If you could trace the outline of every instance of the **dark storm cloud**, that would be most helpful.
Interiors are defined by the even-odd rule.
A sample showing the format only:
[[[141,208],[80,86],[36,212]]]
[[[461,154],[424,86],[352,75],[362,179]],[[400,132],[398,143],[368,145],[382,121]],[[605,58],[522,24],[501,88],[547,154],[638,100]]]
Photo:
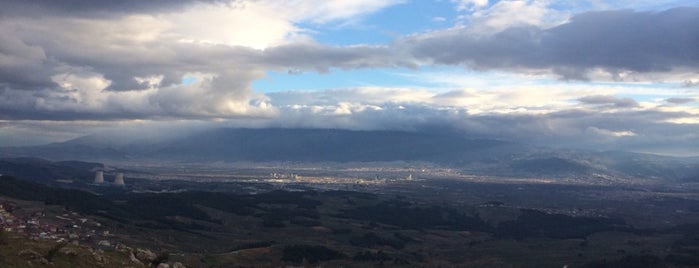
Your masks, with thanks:
[[[574,16],[569,22],[549,29],[542,29],[534,26],[510,28],[490,36],[474,36],[464,30],[413,36],[400,41],[404,45],[412,47],[416,57],[444,64],[463,64],[476,69],[514,69],[519,68],[550,69],[567,79],[588,79],[586,73],[591,69],[600,68],[617,75],[620,71],[647,72],[669,72],[678,67],[689,68],[695,71],[699,70],[699,26],[699,8],[682,7],[660,12],[637,12],[629,10],[590,12]]]
[[[578,101],[584,104],[599,105],[609,105],[613,106],[617,108],[628,108],[637,107],[640,105],[636,101],[630,98],[620,98],[608,95],[596,95],[594,96],[589,96],[583,97],[578,99]]]
[[[222,3],[234,5],[243,3],[243,0],[119,0],[117,1],[107,0],[5,0],[0,0],[0,16],[53,16],[58,15],[101,16],[112,14],[143,13],[152,12],[172,11],[180,9],[196,3]]]
[[[20,87],[39,88],[54,85],[50,78],[51,71],[46,67],[52,65],[51,61],[47,58],[42,48],[38,46],[28,44],[26,41],[17,36],[18,29],[6,29],[0,27],[0,56],[0,88],[4,86],[13,88]]]
[[[451,32],[429,36],[417,36],[416,41],[413,37],[402,41],[407,46],[414,46],[413,54],[419,58],[429,59],[442,64],[465,64],[478,69],[483,69],[529,65],[538,66],[541,56],[536,54],[541,52],[536,40],[541,33],[540,29],[532,27],[520,27],[508,29],[489,37],[475,38],[462,31]]]

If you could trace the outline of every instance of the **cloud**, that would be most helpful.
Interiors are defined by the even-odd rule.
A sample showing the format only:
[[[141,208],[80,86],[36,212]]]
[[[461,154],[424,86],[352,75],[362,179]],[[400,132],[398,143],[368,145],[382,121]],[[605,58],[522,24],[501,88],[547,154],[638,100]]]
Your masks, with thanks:
[[[52,119],[64,114],[66,121],[102,115],[108,118],[130,118],[175,117],[217,117],[274,115],[274,110],[264,101],[265,97],[251,90],[250,83],[263,77],[267,70],[286,70],[327,72],[333,69],[404,67],[415,68],[430,61],[440,64],[462,64],[479,69],[502,69],[513,70],[550,69],[567,77],[585,78],[585,71],[591,67],[623,70],[623,62],[607,59],[616,65],[602,63],[585,66],[585,61],[595,61],[594,54],[608,54],[605,49],[582,47],[574,53],[561,50],[572,45],[559,39],[581,39],[573,33],[613,40],[605,31],[619,26],[598,27],[597,21],[619,17],[613,20],[628,26],[624,31],[647,25],[637,21],[661,21],[649,31],[629,31],[641,36],[666,34],[656,30],[689,20],[696,16],[698,9],[678,9],[657,13],[623,11],[588,13],[574,17],[571,22],[551,29],[544,29],[534,26],[508,28],[491,36],[468,36],[459,28],[402,38],[391,44],[374,46],[364,45],[334,47],[317,43],[302,36],[289,38],[288,34],[299,34],[298,29],[287,18],[314,20],[314,15],[301,16],[293,12],[280,17],[266,16],[254,22],[261,31],[272,35],[247,40],[249,28],[238,21],[225,19],[279,12],[278,7],[267,1],[246,3],[245,7],[222,7],[215,9],[203,2],[194,1],[185,5],[200,7],[196,11],[178,10],[157,16],[142,14],[102,18],[49,17],[45,18],[12,17],[0,20],[0,30],[6,37],[1,40],[4,49],[1,53],[0,83],[3,99],[13,101],[4,106],[5,118],[38,118],[49,113]],[[690,41],[669,38],[683,36],[692,39],[692,26],[670,30],[681,32],[662,38],[663,43],[637,42],[649,47],[668,46],[665,57],[660,49],[650,52],[653,66],[665,65],[671,66],[657,70],[673,70],[673,58],[691,61],[692,57],[672,56]],[[199,31],[187,29],[188,23],[207,17],[211,19],[207,24],[219,24],[234,37],[228,38],[219,31]],[[351,13],[369,12],[398,2],[385,1],[380,4],[357,4]],[[640,67],[643,58],[624,55],[622,59],[632,58],[638,64],[628,64],[628,70],[647,70]],[[196,85],[186,85],[181,82],[189,74],[201,74]],[[474,99],[442,97],[443,101],[456,105],[467,103]],[[319,11],[342,4],[331,1],[319,6]],[[632,36],[623,36],[621,43],[643,39]],[[347,17],[342,12],[326,19],[338,19]],[[501,3],[496,3],[488,10],[495,11]],[[305,4],[299,4],[301,9],[312,8]],[[621,107],[618,101],[612,104]]]
[[[189,111],[176,112],[198,102],[187,101],[188,98],[200,98],[200,92],[195,92],[191,95],[177,95],[165,93],[156,97],[135,99],[154,101],[145,105],[140,105],[135,101],[114,102],[109,105],[123,104],[119,109],[127,109],[155,107],[160,110],[131,111],[114,114],[118,119],[104,120],[108,115],[94,113],[103,110],[75,112],[70,116],[81,116],[83,120],[71,121],[56,121],[16,120],[6,121],[3,129],[23,129],[19,133],[36,132],[56,128],[56,139],[69,136],[71,124],[83,134],[112,130],[118,132],[120,128],[152,130],[171,123],[186,129],[218,126],[253,127],[307,127],[370,130],[386,129],[416,131],[440,131],[445,129],[456,130],[467,136],[506,140],[538,145],[551,146],[583,147],[589,149],[625,149],[649,152],[690,154],[699,149],[699,124],[683,124],[676,120],[699,119],[699,111],[665,111],[659,107],[622,109],[615,106],[632,107],[630,101],[612,96],[600,95],[589,95],[581,109],[576,102],[559,103],[552,107],[548,107],[537,113],[536,106],[542,104],[527,98],[526,93],[516,96],[511,95],[519,90],[487,89],[481,91],[456,90],[440,93],[418,88],[388,88],[366,87],[317,91],[294,91],[270,93],[259,97],[269,111],[275,111],[274,115],[224,117],[217,121],[205,120],[209,115],[194,118]],[[535,90],[529,89],[528,95],[539,94],[534,98],[544,100],[567,91],[551,92],[545,87]],[[201,74],[190,90],[201,90],[197,83],[212,84],[211,79]],[[127,120],[121,118],[124,113],[137,113],[134,117],[147,119]],[[585,105],[615,108],[601,113],[599,108],[585,110]],[[51,120],[48,113],[37,117]],[[217,103],[211,98],[201,104]],[[201,107],[194,107],[194,111],[207,111]],[[574,94],[586,94],[585,90]],[[261,104],[257,108],[264,110]],[[171,120],[162,120],[168,116]],[[17,135],[12,140],[17,141]]]
[[[693,102],[697,101],[696,99],[692,98],[669,98],[665,100],[666,102],[674,104],[684,104]]]
[[[290,19],[306,19],[293,14],[278,13],[281,4],[272,1],[250,2],[243,7],[231,6],[198,1],[184,3],[196,9],[174,10],[158,15],[136,13],[102,17],[78,17],[68,14],[36,18],[23,16],[0,18],[0,33],[6,35],[0,42],[3,48],[0,54],[0,119],[62,120],[88,120],[149,119],[259,117],[275,116],[276,110],[270,106],[263,94],[251,91],[250,84],[255,80],[262,78],[267,70],[327,71],[333,68],[360,68],[394,66],[416,66],[410,59],[397,56],[397,52],[384,46],[368,46],[332,47],[321,45],[302,37],[292,37],[299,31]],[[368,12],[396,2],[384,1],[379,4],[363,4],[341,14],[329,15],[325,19],[339,19],[360,12]],[[307,3],[302,6],[307,9],[315,7],[322,9],[335,5],[343,6],[338,1],[325,1],[314,6]],[[100,9],[97,2],[94,7],[85,7],[91,12]],[[185,78],[195,79],[196,83],[182,83]],[[42,3],[36,5],[53,8],[52,3]],[[107,12],[111,3],[104,3]]]
[[[391,47],[383,46],[358,45],[350,46],[334,47],[320,44],[313,42],[298,42],[291,44],[269,48],[264,51],[264,57],[259,59],[261,63],[265,63],[272,67],[279,66],[279,67],[290,66],[297,69],[308,70],[320,72],[327,72],[332,68],[350,69],[363,68],[398,67],[403,67],[416,68],[418,65],[416,61],[402,51]]]
[[[644,73],[657,73],[672,74],[678,72],[697,73],[699,64],[699,52],[694,44],[699,43],[699,28],[687,26],[699,24],[699,8],[684,7],[660,12],[637,12],[629,10],[604,11],[588,12],[571,17],[569,22],[550,28],[524,23],[517,26],[505,25],[501,31],[494,31],[488,35],[473,35],[468,27],[457,28],[410,36],[399,40],[399,44],[411,48],[414,55],[418,58],[438,64],[461,65],[476,69],[496,69],[522,72],[537,70],[548,70],[566,79],[588,80],[591,72],[601,70],[607,74],[610,80],[627,81],[642,79]]]
[[[471,9],[471,10],[484,7],[488,5],[489,4],[489,0],[451,0],[451,2],[455,3],[457,6],[457,10],[467,10]]]
[[[369,14],[389,6],[401,3],[405,0],[358,0],[354,1],[334,0],[289,0],[285,1],[273,0],[151,0],[147,1],[135,0],[110,1],[106,0],[39,0],[30,2],[21,0],[0,0],[3,10],[0,11],[0,15],[8,17],[24,16],[35,17],[58,16],[66,16],[88,18],[99,18],[138,14],[176,14],[195,9],[206,9],[213,7],[218,9],[255,10],[264,9],[276,14],[276,16],[292,21],[311,21],[315,23],[325,23],[330,21],[348,19],[358,16]],[[237,13],[244,16],[247,14]]]
[[[615,131],[593,127],[589,127],[587,130],[595,134],[602,135],[602,136],[619,137],[632,137],[638,135],[632,131],[625,130],[621,131]]]
[[[387,103],[399,103],[403,104],[416,103],[426,103],[437,94],[426,89],[398,88],[366,87],[359,88],[333,89],[318,91],[299,91],[301,90],[270,93],[266,94],[271,98],[272,103],[277,106],[310,105],[334,105],[338,103],[360,103],[370,105],[381,105]]]
[[[634,100],[630,98],[618,98],[613,96],[605,95],[596,95],[594,96],[589,96],[583,97],[578,99],[578,101],[584,104],[596,105],[600,105],[605,106],[610,105],[616,108],[630,108],[639,107],[639,104]]]
[[[530,86],[494,88],[487,88],[480,90],[453,90],[440,93],[420,88],[381,88],[375,87],[353,88],[318,91],[294,91],[269,93],[270,102],[279,109],[279,117],[266,119],[263,124],[255,127],[275,126],[292,127],[325,127],[363,130],[386,129],[433,131],[452,129],[473,137],[492,138],[546,146],[562,146],[604,150],[614,149],[676,154],[693,154],[693,150],[699,149],[699,124],[685,122],[699,117],[699,110],[682,108],[673,110],[663,106],[664,100],[658,100],[657,104],[640,104],[633,99],[616,97],[612,95],[590,95],[590,93],[621,92],[615,87],[574,90],[575,84],[558,90],[556,85],[537,87]],[[574,99],[578,102],[546,101],[558,99]]]
[[[313,23],[320,24],[338,20],[343,20],[354,19],[358,16],[365,16],[372,13],[387,7],[405,2],[405,0],[357,0],[353,1],[339,0],[289,0],[283,1],[269,0],[267,1],[263,0],[264,3],[276,6],[277,9],[283,10],[292,21],[309,21]]]
[[[548,1],[516,0],[513,1],[500,1],[487,8],[480,8],[471,13],[468,19],[468,32],[472,34],[485,35],[495,32],[499,32],[509,28],[517,27],[532,26],[543,28],[548,28],[563,23],[568,19],[569,15],[565,12],[560,11],[548,8]],[[474,7],[483,7],[484,5],[476,6]],[[482,3],[487,5],[487,1]]]
[[[184,129],[219,126],[256,127],[305,127],[420,130],[454,128],[468,135],[546,145],[555,144],[575,146],[639,148],[648,145],[682,148],[682,144],[698,144],[699,109],[689,104],[697,98],[687,87],[685,93],[654,91],[647,84],[621,87],[595,84],[594,80],[639,81],[689,81],[686,86],[696,85],[699,35],[696,27],[699,8],[681,8],[660,12],[611,11],[591,12],[573,16],[553,10],[543,1],[457,1],[471,17],[451,29],[412,34],[381,45],[330,46],[314,41],[312,32],[299,25],[312,25],[357,19],[403,1],[388,0],[332,1],[181,1],[48,1],[7,1],[0,15],[0,145],[27,144],[65,139],[94,132],[108,132],[120,129],[155,129],[171,124]],[[398,68],[429,81],[421,86],[370,86],[309,91],[263,93],[252,90],[251,82],[264,78],[268,71],[299,73],[376,68]],[[419,70],[429,65],[458,65],[474,69],[434,75]],[[552,73],[566,79],[589,80],[594,83],[564,82],[549,79]],[[42,133],[51,133],[30,142],[25,138]]]
[[[52,16],[64,16],[68,15],[73,16],[98,17],[117,15],[138,13],[167,12],[175,12],[186,8],[194,4],[202,3],[213,4],[224,4],[232,6],[241,5],[248,1],[240,0],[152,0],[148,1],[130,0],[117,1],[101,0],[38,0],[34,1],[12,0],[0,0],[0,5],[4,6],[0,14],[1,16],[30,16],[43,17],[47,15]]]
[[[71,121],[35,120],[18,120],[6,121],[0,120],[0,130],[0,146],[16,146],[39,145],[55,142],[60,142],[84,136],[91,135],[107,138],[112,142],[126,144],[136,141],[151,141],[155,142],[170,138],[183,137],[191,133],[221,126],[220,122],[181,119],[168,121],[152,120],[120,120],[116,121],[94,120]]]
[[[682,86],[688,88],[692,87],[696,87],[699,86],[699,81],[696,81],[688,79],[689,80],[685,80],[682,84]]]

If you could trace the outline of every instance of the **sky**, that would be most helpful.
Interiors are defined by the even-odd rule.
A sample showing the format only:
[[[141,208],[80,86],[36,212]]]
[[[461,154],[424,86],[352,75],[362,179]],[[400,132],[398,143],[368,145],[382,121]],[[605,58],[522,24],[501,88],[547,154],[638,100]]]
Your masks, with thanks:
[[[499,139],[536,145],[607,150],[624,150],[671,155],[699,155],[699,26],[699,1],[623,0],[350,0],[122,0],[0,0],[0,146],[20,146],[59,142],[94,133],[180,133],[218,127],[336,128],[357,130],[456,131],[470,137]]]

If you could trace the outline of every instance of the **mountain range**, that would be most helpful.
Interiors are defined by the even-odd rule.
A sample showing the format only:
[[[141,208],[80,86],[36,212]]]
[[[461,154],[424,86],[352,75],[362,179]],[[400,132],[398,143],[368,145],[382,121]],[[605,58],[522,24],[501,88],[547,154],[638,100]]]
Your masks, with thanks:
[[[150,161],[203,163],[220,161],[227,162],[245,161],[256,162],[290,162],[307,163],[330,162],[361,162],[422,161],[458,169],[472,174],[534,177],[539,176],[560,177],[610,176],[622,178],[645,178],[671,180],[699,180],[699,158],[674,157],[618,151],[601,152],[576,149],[562,149],[537,147],[497,140],[467,137],[454,132],[363,131],[331,129],[245,129],[224,128],[204,131],[178,137],[160,140],[132,138],[128,139],[118,139],[97,135],[90,135],[63,142],[37,146],[0,148],[0,157],[39,157],[58,161],[75,160],[111,162]]]

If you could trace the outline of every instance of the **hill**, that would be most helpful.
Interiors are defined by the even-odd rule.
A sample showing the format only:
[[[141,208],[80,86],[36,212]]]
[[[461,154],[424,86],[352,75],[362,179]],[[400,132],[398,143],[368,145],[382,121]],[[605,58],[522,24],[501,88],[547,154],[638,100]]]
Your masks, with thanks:
[[[104,168],[104,165],[100,163],[76,161],[51,161],[41,158],[26,157],[22,158],[0,158],[0,174],[10,175],[17,177],[26,178],[47,184],[52,184],[59,180],[73,180],[83,182],[91,182],[94,175],[93,169]]]

